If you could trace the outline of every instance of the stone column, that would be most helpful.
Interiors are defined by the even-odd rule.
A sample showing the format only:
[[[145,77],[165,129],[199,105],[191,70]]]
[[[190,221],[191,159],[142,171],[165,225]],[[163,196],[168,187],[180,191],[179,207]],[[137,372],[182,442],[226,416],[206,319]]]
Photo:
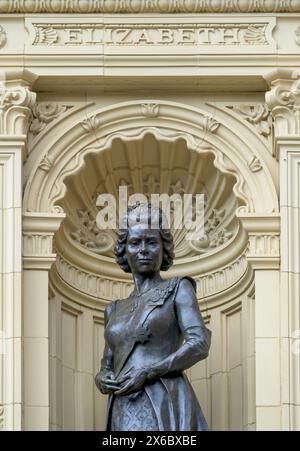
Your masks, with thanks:
[[[247,257],[254,271],[255,281],[255,372],[256,430],[281,430],[281,396],[280,389],[281,385],[280,362],[280,299],[279,295],[280,279],[279,263],[280,247],[279,241],[280,219],[278,214],[263,215],[246,213],[239,215],[244,228],[248,232],[249,238]]]
[[[53,251],[53,238],[65,215],[61,213],[36,213],[26,212],[23,217],[23,278],[24,328],[23,332],[24,340],[24,430],[49,430],[49,398],[50,394],[49,371],[49,306],[48,273],[57,255]]]
[[[0,257],[0,393],[0,430],[20,430],[22,426],[22,292],[21,272],[22,264],[21,238],[22,234],[22,215],[21,211],[22,199],[22,161],[25,155],[26,136],[32,107],[35,101],[35,94],[30,91],[28,82],[21,80],[14,81],[2,81],[0,87]]]
[[[289,70],[278,70],[266,77],[271,90],[266,94],[266,101],[272,113],[274,124],[274,135],[275,153],[280,163],[280,201],[281,223],[281,266],[280,319],[281,369],[281,380],[282,430],[300,430],[300,73]]]

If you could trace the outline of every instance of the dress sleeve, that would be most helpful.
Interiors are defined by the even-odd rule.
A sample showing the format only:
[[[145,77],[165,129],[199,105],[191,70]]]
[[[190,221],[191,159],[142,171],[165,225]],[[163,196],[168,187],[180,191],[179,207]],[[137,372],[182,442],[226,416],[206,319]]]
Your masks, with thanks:
[[[189,278],[183,278],[179,280],[177,292],[174,300],[175,306],[175,310],[179,327],[184,339],[183,343],[179,349],[152,367],[150,371],[149,378],[165,375],[169,373],[182,371],[190,367],[200,360],[205,359],[208,355],[211,339],[211,331],[207,329],[202,318],[196,297],[195,284],[194,280]]]
[[[113,353],[108,345],[108,344],[105,340],[105,346],[102,359],[101,360],[101,364],[100,371],[109,370],[107,371],[112,371],[114,370],[113,359]],[[104,316],[104,325],[106,329],[107,324],[112,313],[114,308],[114,302],[113,302],[106,306]]]

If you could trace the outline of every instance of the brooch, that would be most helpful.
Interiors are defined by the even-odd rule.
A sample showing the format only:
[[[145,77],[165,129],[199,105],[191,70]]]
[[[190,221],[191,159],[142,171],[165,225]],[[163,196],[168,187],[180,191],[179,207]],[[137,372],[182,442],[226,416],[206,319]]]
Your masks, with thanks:
[[[142,325],[137,328],[133,336],[136,342],[141,342],[139,343],[143,344],[148,341],[152,333],[151,332],[148,325]]]

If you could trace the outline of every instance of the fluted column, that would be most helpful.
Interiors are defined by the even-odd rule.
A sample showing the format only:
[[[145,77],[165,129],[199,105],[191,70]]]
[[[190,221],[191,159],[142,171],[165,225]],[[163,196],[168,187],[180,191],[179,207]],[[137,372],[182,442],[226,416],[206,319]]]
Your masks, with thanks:
[[[21,79],[17,81],[8,81],[2,80],[0,84],[0,253],[1,257],[0,264],[0,413],[0,429],[7,430],[20,430],[22,426],[22,291],[21,275],[22,271],[22,215],[21,211],[22,201],[22,161],[25,155],[27,133],[31,110],[35,101],[35,94],[31,92],[29,84]]]
[[[279,70],[266,77],[271,89],[266,95],[266,101],[272,113],[274,124],[275,144],[276,156],[280,163],[280,201],[281,223],[281,257],[280,322],[281,368],[281,422],[283,430],[300,430],[300,310],[300,74],[290,70]]]

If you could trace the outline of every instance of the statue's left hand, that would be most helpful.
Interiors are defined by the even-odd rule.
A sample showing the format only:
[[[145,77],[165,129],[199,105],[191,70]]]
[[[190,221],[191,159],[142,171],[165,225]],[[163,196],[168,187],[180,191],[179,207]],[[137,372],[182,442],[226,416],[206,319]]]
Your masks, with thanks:
[[[116,395],[128,395],[135,392],[139,390],[144,386],[147,379],[148,373],[145,367],[138,369],[132,369],[127,372],[123,375],[121,377],[117,378],[117,382],[121,385],[121,389],[115,392]]]

